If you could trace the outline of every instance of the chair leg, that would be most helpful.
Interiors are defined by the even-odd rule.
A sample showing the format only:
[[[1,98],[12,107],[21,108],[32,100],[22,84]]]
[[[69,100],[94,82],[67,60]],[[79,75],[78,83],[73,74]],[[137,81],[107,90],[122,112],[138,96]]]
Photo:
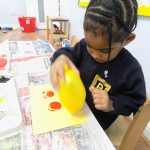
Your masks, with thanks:
[[[117,149],[115,150],[119,150],[119,146],[118,145],[114,145],[114,147]]]

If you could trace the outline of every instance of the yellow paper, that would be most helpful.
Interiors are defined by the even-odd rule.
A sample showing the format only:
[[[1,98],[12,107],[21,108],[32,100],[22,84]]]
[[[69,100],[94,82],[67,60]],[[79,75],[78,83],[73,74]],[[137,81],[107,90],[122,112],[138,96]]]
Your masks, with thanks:
[[[43,92],[49,91],[53,91],[54,93],[54,89],[53,89],[51,84],[45,84],[43,85],[38,85],[30,86],[30,99],[31,109],[32,123],[33,135],[35,135],[45,133],[50,131],[59,129],[75,125],[85,122],[88,120],[86,116],[82,110],[75,114],[70,113],[62,104],[60,109],[54,111],[50,111],[49,108],[49,104],[52,102],[59,102],[61,103],[56,92],[55,91],[54,96],[50,97],[47,97]]]
[[[143,5],[145,4],[141,5],[138,7],[138,15],[146,16],[150,16],[150,5],[145,5],[147,4]]]
[[[79,6],[83,7],[87,7],[90,1],[91,0],[79,0]]]

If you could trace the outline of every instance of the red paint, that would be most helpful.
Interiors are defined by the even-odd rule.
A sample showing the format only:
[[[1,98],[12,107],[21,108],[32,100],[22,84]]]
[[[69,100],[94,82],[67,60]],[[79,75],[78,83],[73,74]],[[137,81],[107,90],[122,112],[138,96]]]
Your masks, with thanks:
[[[43,91],[42,94],[43,94],[43,98],[46,98],[44,99],[51,97],[55,96],[54,95],[54,92],[52,91],[46,91],[48,92]]]
[[[50,110],[52,111],[57,110],[61,108],[61,103],[57,102],[51,102],[49,106],[50,106]]]
[[[32,56],[20,58],[17,58],[11,59],[11,62],[19,61],[18,62],[29,60],[33,58],[43,57],[42,58],[45,56],[49,57],[50,58],[51,58],[53,54],[51,53],[42,55]]]
[[[0,59],[0,69],[5,67],[7,63],[7,59],[2,57]]]
[[[47,94],[45,94],[49,97],[53,97],[54,96],[54,92],[52,91],[47,91]]]

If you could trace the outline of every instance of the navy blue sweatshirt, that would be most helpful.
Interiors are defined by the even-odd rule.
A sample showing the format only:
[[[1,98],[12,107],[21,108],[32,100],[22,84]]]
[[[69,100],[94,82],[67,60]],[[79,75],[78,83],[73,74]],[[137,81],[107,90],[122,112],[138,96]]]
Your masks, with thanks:
[[[100,63],[95,61],[90,55],[87,50],[86,42],[83,38],[81,41],[76,44],[73,48],[63,48],[55,52],[52,58],[52,64],[58,56],[62,54],[63,54],[69,57],[79,70],[80,71],[80,75],[86,89],[86,101],[91,110],[104,130],[106,130],[117,117],[119,115],[129,116],[132,112],[135,113],[138,109],[144,102],[146,99],[146,95],[145,82],[141,66],[138,62],[132,55],[129,51],[124,48],[121,50],[117,57],[109,62],[109,73],[107,78],[104,77],[104,72],[106,68],[106,63]],[[108,112],[104,112],[100,110],[97,110],[94,106],[91,93],[89,90],[90,85],[93,81],[96,74],[98,74],[101,78],[105,79],[108,84],[111,85],[111,89],[108,92],[109,96],[113,103],[114,111]]]

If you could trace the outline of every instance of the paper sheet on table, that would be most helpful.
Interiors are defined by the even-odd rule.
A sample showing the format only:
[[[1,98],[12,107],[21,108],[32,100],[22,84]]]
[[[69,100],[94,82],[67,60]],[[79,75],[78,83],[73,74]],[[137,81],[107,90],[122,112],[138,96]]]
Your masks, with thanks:
[[[33,135],[41,134],[47,132],[75,125],[85,122],[88,120],[86,115],[85,114],[82,110],[75,114],[74,115],[69,112],[61,103],[56,92],[54,92],[54,90],[51,84],[44,84],[42,85],[38,85],[30,86],[30,97],[31,111],[32,121]],[[61,108],[56,110],[48,109],[50,108],[49,105],[53,102],[60,102],[61,106]],[[54,96],[49,97],[49,96],[50,95],[45,93],[50,92],[53,91],[54,93]]]

